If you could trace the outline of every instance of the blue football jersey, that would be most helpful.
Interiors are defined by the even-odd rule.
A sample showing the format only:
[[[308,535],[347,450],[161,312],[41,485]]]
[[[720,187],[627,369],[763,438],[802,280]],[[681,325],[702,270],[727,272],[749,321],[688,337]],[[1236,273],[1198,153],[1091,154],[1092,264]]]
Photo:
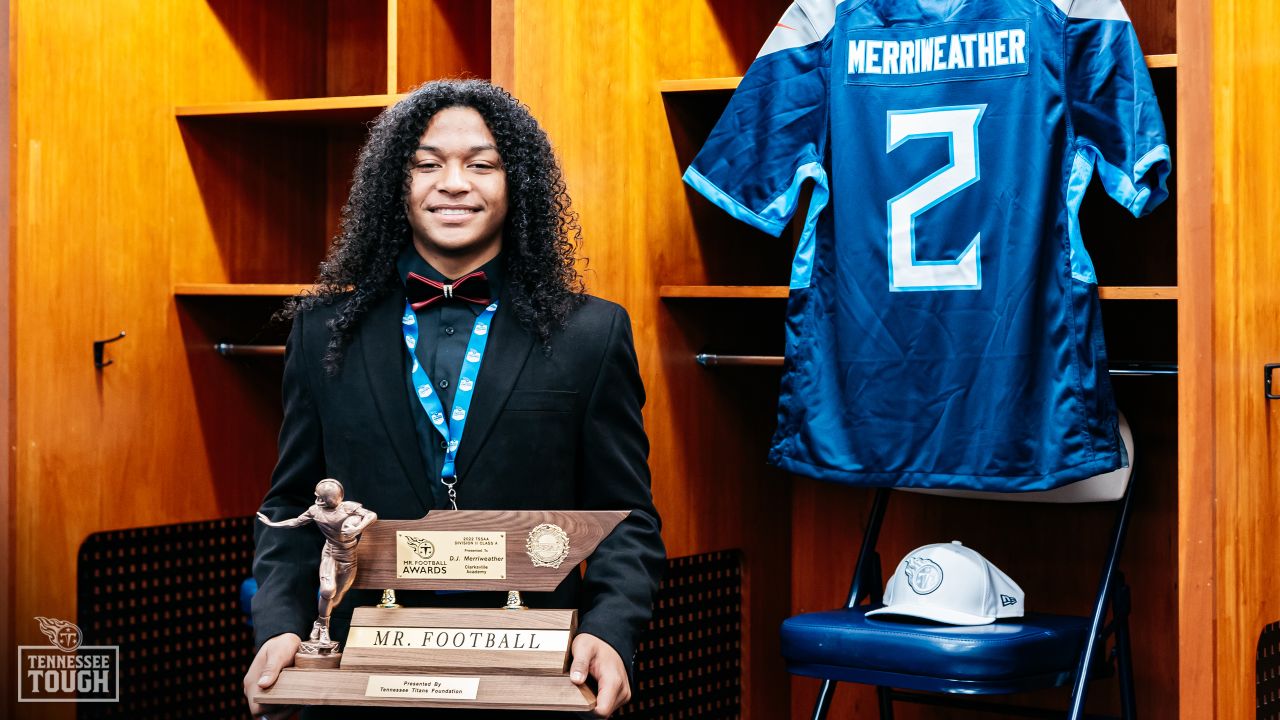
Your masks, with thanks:
[[[797,474],[855,484],[1021,491],[1048,489],[1120,467],[1125,463],[1107,367],[1094,269],[1081,241],[1077,215],[1082,198],[1095,172],[1112,198],[1140,217],[1165,199],[1170,156],[1159,108],[1137,38],[1120,1],[1104,0],[795,0],[777,24],[684,180],[735,218],[777,236],[795,212],[801,184],[810,179],[813,189],[792,269],[778,423],[769,461]]]

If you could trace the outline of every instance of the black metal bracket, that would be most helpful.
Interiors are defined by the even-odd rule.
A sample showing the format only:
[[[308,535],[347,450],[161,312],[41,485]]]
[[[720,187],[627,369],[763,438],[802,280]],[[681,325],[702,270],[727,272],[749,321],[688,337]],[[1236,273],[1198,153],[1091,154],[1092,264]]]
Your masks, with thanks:
[[[102,369],[109,365],[113,364],[114,360],[108,360],[104,362],[104,348],[107,343],[115,342],[125,337],[126,333],[122,330],[118,336],[109,339],[93,341],[93,349],[94,365],[96,369]]]
[[[1266,399],[1271,400],[1275,400],[1280,399],[1280,393],[1273,393],[1273,371],[1280,367],[1280,363],[1272,363],[1264,365],[1264,386]]]

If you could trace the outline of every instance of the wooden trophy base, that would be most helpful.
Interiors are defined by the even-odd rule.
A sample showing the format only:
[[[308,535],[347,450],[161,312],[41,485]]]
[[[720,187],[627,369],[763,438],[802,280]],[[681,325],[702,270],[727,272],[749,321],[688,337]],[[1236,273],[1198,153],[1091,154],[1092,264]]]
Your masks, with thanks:
[[[309,669],[298,666],[284,670],[271,688],[257,691],[253,699],[260,704],[518,709],[564,711],[591,711],[597,702],[591,690],[574,684],[567,678],[570,644],[577,625],[576,610],[557,610],[446,608],[387,608],[361,607],[354,610],[351,628],[342,650],[340,669]]]
[[[294,666],[301,669],[336,669],[340,666],[342,655],[339,651],[339,644],[335,642],[303,641],[295,657]]]
[[[595,696],[588,688],[575,685],[565,676],[491,675],[452,675],[412,673],[377,673],[343,670],[311,670],[291,668],[282,671],[273,687],[255,693],[253,701],[258,704],[462,708],[485,709],[535,709],[553,711],[589,711],[595,708]]]
[[[299,653],[295,656],[294,668],[302,669],[326,669],[335,670],[340,666],[342,653],[337,652],[325,655],[311,655]]]

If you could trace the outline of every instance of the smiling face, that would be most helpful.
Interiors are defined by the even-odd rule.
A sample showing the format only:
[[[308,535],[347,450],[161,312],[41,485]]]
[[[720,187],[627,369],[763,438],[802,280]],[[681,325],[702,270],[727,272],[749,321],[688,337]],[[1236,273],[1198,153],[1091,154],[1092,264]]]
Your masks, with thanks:
[[[452,278],[474,269],[496,256],[501,251],[503,226],[508,206],[506,175],[493,136],[481,115],[471,107],[453,107],[439,111],[430,120],[410,161],[410,178],[406,210],[418,252],[439,271]]]

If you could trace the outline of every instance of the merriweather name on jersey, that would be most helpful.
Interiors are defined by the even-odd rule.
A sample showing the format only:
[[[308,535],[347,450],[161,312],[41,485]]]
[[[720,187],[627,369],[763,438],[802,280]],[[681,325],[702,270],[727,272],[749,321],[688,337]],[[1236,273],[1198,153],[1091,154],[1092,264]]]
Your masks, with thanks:
[[[908,30],[868,30],[852,33],[848,42],[847,83],[884,81],[884,76],[896,76],[907,82],[920,81],[959,80],[983,77],[994,77],[1025,73],[1027,69],[1027,22],[997,23],[980,23],[948,24],[947,32],[939,33],[937,28],[915,28]],[[984,27],[1006,25],[997,29],[984,29]]]
[[[1119,0],[794,0],[745,75],[714,131],[685,174],[686,182],[732,216],[777,236],[793,221],[800,227],[787,308],[786,358],[770,462],[795,473],[852,484],[1024,491],[1048,489],[1114,469],[1125,462],[1107,367],[1095,273],[1082,239],[1078,210],[1092,178],[1136,217],[1148,213],[1165,198],[1170,159],[1161,112],[1134,30]],[[809,205],[800,212],[801,187],[813,186]]]

